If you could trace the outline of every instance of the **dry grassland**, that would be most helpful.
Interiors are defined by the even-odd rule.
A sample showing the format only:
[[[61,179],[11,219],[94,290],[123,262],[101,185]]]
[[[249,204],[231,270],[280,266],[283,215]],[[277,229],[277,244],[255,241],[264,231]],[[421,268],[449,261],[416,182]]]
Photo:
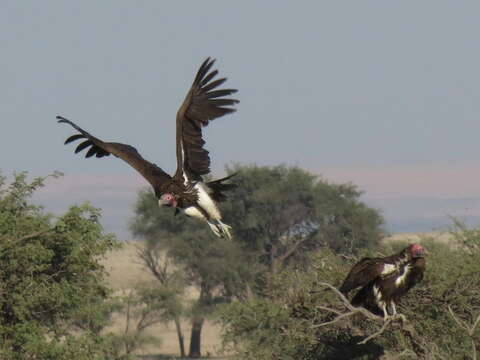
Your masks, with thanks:
[[[423,233],[397,233],[389,236],[384,239],[385,243],[386,242],[407,241],[411,243],[416,242],[421,243],[427,239],[429,240],[432,239],[437,242],[445,244],[452,242],[452,235],[448,232],[425,232]]]
[[[109,285],[118,295],[128,291],[133,287],[140,282],[155,280],[153,276],[142,266],[136,254],[137,250],[138,242],[127,242],[121,249],[111,252],[103,262],[108,272],[108,279]],[[168,359],[174,356],[179,356],[179,348],[174,323],[154,325],[145,332],[156,337],[160,340],[158,344],[146,347],[137,352],[138,355],[162,354],[162,357],[141,357],[147,359]],[[221,355],[221,349],[220,326],[211,322],[206,321],[203,328],[202,335],[202,354],[205,356],[216,357]],[[118,333],[124,332],[125,326],[125,316],[119,314],[114,317],[114,323],[108,330]],[[186,351],[188,352],[190,329],[189,321],[184,321],[182,327],[185,337],[185,341]],[[193,288],[190,292],[189,297],[196,297]]]

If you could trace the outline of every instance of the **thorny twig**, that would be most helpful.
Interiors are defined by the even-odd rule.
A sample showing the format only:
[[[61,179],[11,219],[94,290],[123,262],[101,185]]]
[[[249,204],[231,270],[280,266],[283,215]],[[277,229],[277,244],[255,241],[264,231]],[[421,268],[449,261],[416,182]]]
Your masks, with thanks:
[[[472,358],[473,360],[477,360],[477,355],[476,346],[474,338],[474,335],[476,328],[480,322],[480,315],[478,316],[471,326],[467,323],[458,318],[453,311],[450,306],[448,306],[448,310],[451,316],[458,326],[466,331],[471,340],[472,346]]]

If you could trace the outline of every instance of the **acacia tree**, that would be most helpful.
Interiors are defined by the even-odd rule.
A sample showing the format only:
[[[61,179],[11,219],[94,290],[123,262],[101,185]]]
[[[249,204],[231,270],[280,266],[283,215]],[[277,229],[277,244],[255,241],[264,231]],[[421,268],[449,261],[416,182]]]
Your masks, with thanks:
[[[258,263],[265,265],[269,273],[275,274],[289,262],[303,263],[306,254],[326,245],[338,252],[351,253],[363,248],[370,248],[378,244],[383,235],[383,219],[377,210],[370,208],[359,200],[361,193],[354,185],[329,183],[315,175],[297,167],[289,167],[282,165],[272,167],[246,166],[237,165],[228,169],[228,173],[238,173],[234,180],[239,186],[229,197],[225,210],[230,216],[235,233],[235,239],[242,243],[244,249],[250,254],[249,258]]]
[[[174,216],[172,209],[159,209],[157,200],[150,190],[140,191],[135,210],[136,215],[131,226],[134,235],[146,240],[146,250],[142,251],[140,257],[155,276],[159,265],[152,264],[152,258],[158,258],[164,255],[178,265],[183,270],[186,283],[198,289],[198,296],[190,312],[191,330],[190,343],[188,355],[193,358],[201,356],[201,333],[206,316],[211,313],[217,303],[228,301],[242,284],[242,280],[248,272],[244,267],[243,255],[238,246],[233,242],[217,238],[213,235],[206,225],[182,215]]]
[[[382,217],[374,210],[369,208],[359,201],[360,192],[351,184],[330,184],[314,175],[296,167],[277,166],[273,167],[243,166],[237,165],[226,170],[230,174],[237,173],[233,180],[239,186],[229,193],[228,201],[220,205],[226,221],[233,226],[234,242],[214,237],[206,225],[181,215],[174,217],[171,209],[159,209],[157,200],[151,191],[142,191],[139,195],[131,228],[134,234],[147,240],[150,249],[160,249],[182,266],[191,284],[197,286],[199,295],[192,317],[192,333],[189,356],[200,356],[200,336],[205,313],[209,312],[215,303],[235,297],[248,298],[254,295],[251,285],[254,278],[259,285],[268,273],[275,274],[289,262],[302,263],[308,253],[326,244],[337,250],[354,251],[357,247],[374,246],[381,237]]]
[[[138,283],[135,287],[124,291],[124,293],[121,297],[122,312],[125,316],[125,323],[122,334],[118,336],[118,342],[123,344],[124,353],[127,357],[135,351],[145,345],[158,343],[159,339],[146,334],[145,330],[154,325],[160,323],[166,323],[176,318],[181,311],[182,303],[180,297],[181,291],[171,286],[158,286],[159,284],[153,281]]]
[[[25,173],[15,174],[13,181],[9,185],[4,177],[0,177],[0,358],[5,359],[107,359],[116,358],[111,336],[101,336],[101,331],[107,323],[112,304],[106,300],[109,292],[104,283],[105,270],[98,259],[115,246],[114,236],[104,234],[99,223],[100,211],[88,205],[74,206],[58,218],[46,213],[40,206],[32,205],[28,199],[43,183],[45,178],[38,178],[29,183]]]
[[[150,242],[145,245],[139,245],[137,248],[137,254],[148,271],[153,274],[157,281],[156,287],[171,294],[172,302],[172,306],[167,307],[167,320],[173,320],[176,328],[177,335],[179,346],[180,354],[181,358],[186,356],[183,331],[181,325],[181,315],[185,312],[185,308],[182,299],[185,294],[185,281],[182,269],[178,266],[172,265],[172,260],[164,255],[161,249],[158,248],[158,244],[153,244]]]
[[[439,359],[476,359],[480,341],[480,264],[479,260],[480,229],[468,229],[462,228],[467,231],[456,229],[452,244],[426,240],[422,242],[428,250],[427,267],[424,279],[401,299],[397,311],[404,316],[404,320],[391,318],[386,321],[362,308],[354,308],[335,287],[339,287],[354,262],[327,249],[323,249],[311,254],[311,260],[304,272],[288,267],[273,276],[265,291],[269,296],[230,304],[223,309],[222,319],[225,325],[224,340],[232,344],[241,359],[275,360],[348,359],[381,359],[388,360],[410,358],[430,360]],[[406,243],[394,244],[389,243],[381,246],[378,250],[385,254],[393,253],[405,247]],[[375,256],[379,253],[371,252],[364,255]]]

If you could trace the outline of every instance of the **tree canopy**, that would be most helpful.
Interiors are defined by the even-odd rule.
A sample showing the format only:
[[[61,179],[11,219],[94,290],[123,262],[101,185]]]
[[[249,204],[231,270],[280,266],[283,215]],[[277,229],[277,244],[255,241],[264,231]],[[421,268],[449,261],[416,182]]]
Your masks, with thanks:
[[[361,192],[352,184],[332,184],[300,168],[283,166],[268,167],[235,165],[227,169],[228,174],[237,174],[231,180],[239,186],[228,193],[228,200],[220,205],[225,222],[233,227],[233,241],[216,238],[205,225],[182,214],[175,217],[172,209],[159,209],[157,200],[151,190],[140,191],[131,226],[133,234],[147,241],[151,251],[163,251],[183,269],[191,284],[199,289],[199,297],[193,311],[192,328],[200,329],[205,315],[218,303],[228,301],[233,298],[244,299],[259,292],[266,275],[277,273],[288,263],[303,264],[309,253],[326,245],[337,251],[355,252],[360,248],[376,246],[381,238],[383,220],[380,214],[360,201]],[[196,352],[189,354],[199,356],[199,347]],[[196,336],[192,330],[192,340]]]
[[[236,165],[228,169],[228,173],[238,173],[234,179],[239,187],[230,194],[228,202],[225,206],[225,214],[234,229],[236,241],[240,242],[246,251],[257,255],[255,260],[268,266],[273,273],[277,271],[286,263],[291,260],[303,261],[305,254],[326,245],[338,252],[355,253],[358,249],[375,247],[383,236],[383,219],[377,210],[370,208],[360,200],[361,192],[352,184],[337,184],[329,182],[301,168],[281,165],[272,167],[250,166]]]
[[[404,358],[429,359],[475,359],[480,338],[480,265],[478,261],[480,238],[479,228],[470,229],[458,224],[449,244],[438,242],[434,237],[422,239],[422,244],[428,249],[427,268],[424,280],[401,299],[398,310],[407,320],[387,322],[364,309],[352,311],[350,303],[343,301],[337,288],[357,258],[341,256],[326,248],[311,254],[307,268],[303,272],[289,266],[274,275],[266,285],[266,297],[233,303],[223,308],[222,319],[225,326],[224,337],[241,359],[276,360],[379,359],[390,360]],[[401,242],[384,244],[366,254],[370,256],[395,253],[407,244]]]
[[[105,272],[98,259],[115,246],[114,236],[104,234],[99,222],[100,212],[89,205],[73,206],[63,215],[55,217],[30,202],[30,197],[43,183],[45,178],[38,178],[29,183],[26,173],[15,174],[13,181],[8,184],[5,177],[0,176],[0,309],[0,358],[5,359],[113,359],[113,348],[109,336],[100,336],[100,332],[108,320],[111,305],[107,300],[109,291],[103,280]]]

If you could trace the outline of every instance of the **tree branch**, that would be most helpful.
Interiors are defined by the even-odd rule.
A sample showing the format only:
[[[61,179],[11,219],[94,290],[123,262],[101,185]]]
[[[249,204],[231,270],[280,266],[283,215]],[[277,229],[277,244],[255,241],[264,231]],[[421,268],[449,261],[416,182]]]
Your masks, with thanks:
[[[380,329],[376,332],[370,335],[358,343],[359,345],[364,344],[365,344],[370,340],[382,334],[386,329],[392,322],[394,319],[394,317],[391,317],[387,319],[386,320]]]
[[[476,328],[480,322],[480,315],[478,316],[471,326],[464,321],[457,317],[449,305],[448,307],[448,311],[453,319],[457,324],[458,326],[466,331],[471,340],[472,346],[472,358],[473,360],[477,360],[477,355],[476,346],[474,338],[474,335]]]
[[[290,247],[281,255],[275,258],[274,257],[274,261],[281,263],[282,263],[295,253],[295,252],[301,244],[310,239],[310,236],[304,236],[299,240],[297,241]]]
[[[349,310],[343,313],[335,309],[320,305],[317,308],[337,314],[337,315],[333,320],[325,322],[318,324],[312,325],[311,328],[317,328],[333,324],[338,322],[343,319],[348,318],[356,314],[361,314],[368,319],[377,322],[381,322],[382,324],[381,328],[374,333],[368,336],[357,344],[366,344],[367,342],[380,335],[396,320],[399,318],[404,320],[404,315],[396,315],[385,319],[372,313],[366,309],[362,307],[354,307],[344,295],[336,288],[332,285],[328,283],[324,282],[320,282],[319,285],[326,287],[335,293],[339,297],[343,305]]]
[[[17,243],[32,239],[42,235],[44,235],[48,233],[53,231],[53,229],[47,229],[49,230],[44,230],[32,233],[24,236],[20,238],[15,239],[11,242]],[[7,238],[9,237],[3,236],[2,236],[1,241],[9,239]]]

